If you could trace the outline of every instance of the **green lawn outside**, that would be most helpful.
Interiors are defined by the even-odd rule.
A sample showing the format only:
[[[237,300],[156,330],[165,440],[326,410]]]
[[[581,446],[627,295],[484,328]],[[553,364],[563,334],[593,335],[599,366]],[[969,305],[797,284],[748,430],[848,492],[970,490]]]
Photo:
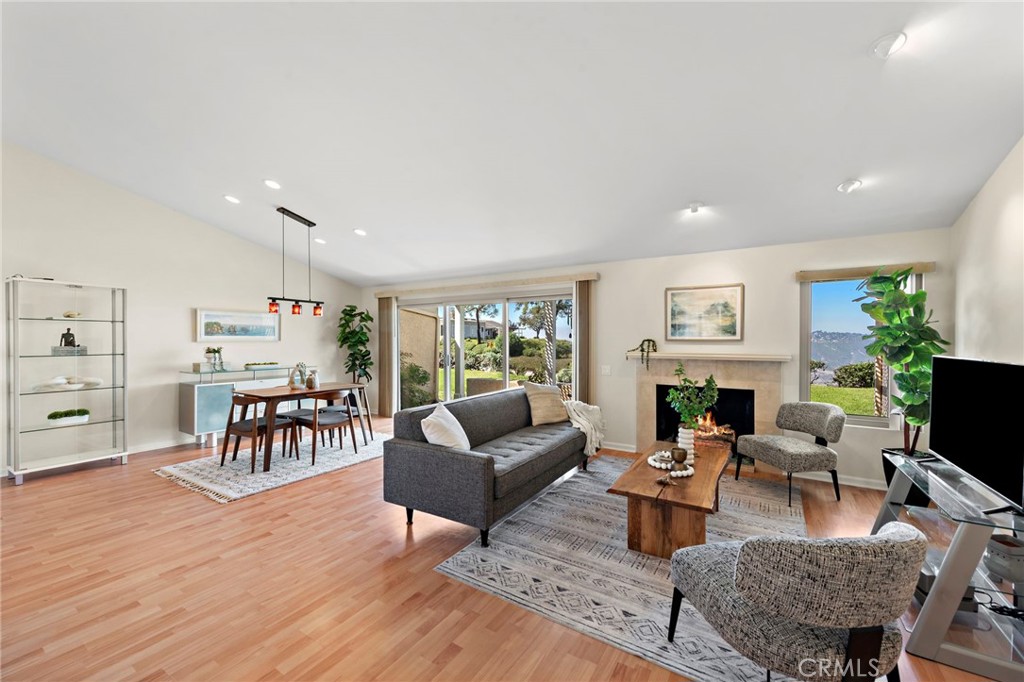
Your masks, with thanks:
[[[811,384],[810,389],[810,401],[833,404],[839,406],[849,415],[859,415],[874,416],[874,388],[845,388],[834,386]]]
[[[500,380],[502,377],[502,372],[498,371],[487,371],[467,369],[465,372],[465,378],[491,378]],[[438,374],[438,387],[436,395],[440,398],[443,394],[444,388],[444,373],[439,371]],[[509,378],[510,382],[525,379],[525,376],[512,373]],[[454,370],[449,370],[452,376],[452,381],[454,381]],[[462,393],[465,394],[465,386]]]

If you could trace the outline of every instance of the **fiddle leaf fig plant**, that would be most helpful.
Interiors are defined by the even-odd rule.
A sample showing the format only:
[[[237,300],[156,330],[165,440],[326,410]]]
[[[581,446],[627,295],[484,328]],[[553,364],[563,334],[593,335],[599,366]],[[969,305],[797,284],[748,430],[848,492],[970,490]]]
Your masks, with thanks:
[[[344,370],[352,374],[353,382],[359,382],[362,378],[368,382],[372,380],[372,376],[369,371],[374,364],[368,345],[370,340],[370,324],[375,320],[368,310],[359,311],[355,305],[347,305],[342,310],[339,319],[337,340],[340,348],[348,351]]]
[[[682,426],[687,429],[697,429],[699,419],[717,402],[718,394],[717,385],[713,375],[709,376],[702,386],[692,379],[687,377],[683,363],[679,362],[674,372],[677,378],[678,386],[670,389],[666,400],[680,416]]]
[[[861,282],[858,288],[865,293],[854,302],[864,301],[860,308],[871,317],[875,324],[868,327],[866,352],[873,357],[881,356],[887,364],[894,369],[893,380],[901,395],[891,397],[891,401],[903,414],[904,452],[911,455],[916,449],[922,427],[930,421],[931,361],[933,356],[945,353],[948,343],[932,326],[932,311],[926,309],[927,292],[923,290],[907,294],[906,290],[913,269],[906,269],[885,275],[879,270]]]

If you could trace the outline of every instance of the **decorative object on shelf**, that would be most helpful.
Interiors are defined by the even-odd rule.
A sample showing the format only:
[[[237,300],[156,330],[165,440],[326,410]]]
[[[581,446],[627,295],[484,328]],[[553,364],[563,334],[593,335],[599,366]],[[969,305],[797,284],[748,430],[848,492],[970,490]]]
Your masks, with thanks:
[[[64,410],[51,412],[47,416],[48,423],[52,426],[66,426],[78,424],[83,424],[89,422],[90,410],[83,408]]]
[[[64,356],[83,356],[88,355],[88,347],[79,345],[77,346],[51,346],[51,355],[59,357]]]
[[[72,319],[81,317],[82,313],[75,311],[68,310],[70,311],[64,311],[63,316],[65,318]]]
[[[323,317],[324,302],[311,299],[311,229],[315,227],[315,223],[300,215],[284,207],[279,206],[275,210],[282,215],[282,287],[280,296],[268,296],[268,314],[280,315],[280,300],[292,300],[291,311],[293,315],[300,315],[302,311],[301,303],[313,303],[312,313],[314,317]],[[285,296],[285,218],[289,218],[307,227],[307,274],[308,294],[309,298],[301,299]]]
[[[666,400],[680,416],[681,421],[677,438],[678,445],[691,453],[694,449],[694,437],[693,430],[698,427],[699,421],[716,402],[718,398],[717,385],[713,375],[709,375],[703,386],[686,376],[685,368],[682,362],[678,362],[674,373],[677,378],[678,386],[670,389]]]
[[[870,341],[865,350],[870,357],[882,356],[887,364],[895,370],[893,380],[901,395],[890,395],[891,403],[896,406],[903,419],[904,453],[915,453],[922,427],[930,422],[931,366],[932,356],[944,354],[949,343],[932,327],[932,311],[926,309],[927,291],[921,290],[910,294],[906,293],[914,268],[908,268],[886,275],[880,269],[860,283],[857,289],[866,292],[854,302],[865,301],[860,308],[875,321],[863,338]],[[914,427],[912,440],[910,426]]]
[[[307,365],[303,362],[298,362],[289,375],[289,386],[293,388],[297,388],[301,389],[306,387]]]
[[[66,332],[61,335],[59,345],[61,347],[78,347],[78,344],[76,342],[74,333],[72,333],[71,328],[66,328]]]
[[[359,311],[356,306],[351,304],[344,307],[339,318],[337,340],[340,348],[347,351],[345,370],[353,375],[353,383],[361,383],[362,378],[368,382],[373,380],[369,370],[374,366],[370,350],[368,348],[370,329],[370,324],[374,319],[368,310]]]
[[[647,370],[649,370],[650,353],[657,352],[657,343],[652,339],[647,339],[643,339],[638,346],[627,351],[627,357],[628,359],[628,353],[639,351],[641,356],[641,361]]]
[[[993,534],[989,540],[983,559],[984,564],[992,574],[1014,583],[1024,583],[1024,540],[1007,534]]]
[[[317,369],[313,369],[309,371],[308,375],[305,380],[305,384],[306,388],[311,389],[315,389],[320,388],[320,382]]]
[[[196,309],[196,341],[280,341],[280,316],[263,313],[232,311],[221,311]]]
[[[258,368],[263,369],[270,369],[279,366],[279,362],[275,361],[265,361],[263,362],[250,362],[243,364],[246,369]]]
[[[738,283],[723,285],[667,288],[665,296],[666,314],[666,341],[740,341],[743,337],[744,284]]]

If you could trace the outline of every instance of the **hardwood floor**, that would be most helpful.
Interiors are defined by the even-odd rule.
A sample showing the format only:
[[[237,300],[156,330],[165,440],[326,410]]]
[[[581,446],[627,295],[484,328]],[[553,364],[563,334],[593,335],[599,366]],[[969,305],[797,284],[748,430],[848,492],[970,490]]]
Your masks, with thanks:
[[[6,480],[0,488],[3,527],[0,620],[2,677],[7,680],[318,680],[620,680],[637,682],[680,679],[666,670],[434,572],[433,567],[478,537],[477,530],[421,513],[406,527],[404,509],[382,502],[380,459],[222,506],[152,474],[151,469],[212,453],[189,445],[131,456],[127,465],[92,464],[77,471],[30,478],[19,488]],[[835,503],[830,483],[801,482],[809,533],[818,536],[867,533],[882,497],[878,491],[844,488],[842,503]],[[902,669],[904,681],[982,679],[904,654]],[[391,425],[381,418],[374,426],[386,431]]]

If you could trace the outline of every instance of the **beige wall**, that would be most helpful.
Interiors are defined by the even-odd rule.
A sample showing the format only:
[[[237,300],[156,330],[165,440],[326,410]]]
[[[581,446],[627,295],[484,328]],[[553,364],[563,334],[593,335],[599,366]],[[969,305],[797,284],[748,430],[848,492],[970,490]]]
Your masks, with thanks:
[[[399,314],[399,351],[403,354],[408,353],[408,362],[418,365],[430,374],[430,380],[425,388],[429,390],[435,389],[437,385],[439,320],[436,314],[410,309],[400,309]]]
[[[267,297],[280,289],[281,255],[16,146],[3,146],[2,209],[2,273],[5,278],[15,273],[128,288],[128,446],[134,452],[190,440],[178,431],[178,371],[202,359],[204,345],[193,340],[195,308],[264,311]],[[282,315],[282,341],[222,343],[226,362],[275,360],[288,365],[301,360],[320,367],[324,379],[340,378],[342,357],[336,343],[336,319],[343,305],[360,302],[360,290],[336,278],[314,270],[311,290],[326,300],[324,317]],[[288,261],[289,281],[304,281],[307,264]]]
[[[955,353],[962,356],[1004,362],[1024,363],[1024,199],[1024,140],[1016,145],[954,225],[951,232],[952,252],[955,257],[956,288],[955,299],[956,322]]]
[[[503,274],[499,279],[592,271],[600,273],[600,280],[594,284],[592,321],[595,371],[593,401],[602,407],[607,424],[608,446],[629,449],[642,448],[650,444],[636,442],[636,373],[645,371],[636,360],[627,360],[624,353],[645,338],[657,339],[661,351],[680,350],[753,354],[789,354],[794,358],[782,366],[782,400],[799,400],[800,290],[795,278],[796,271],[918,261],[937,261],[937,271],[925,277],[930,305],[934,308],[940,332],[949,337],[952,333],[953,301],[953,275],[949,252],[948,228],[924,231],[648,259],[630,260],[524,273]],[[664,293],[665,287],[744,282],[745,286],[745,334],[742,342],[696,344],[664,341]],[[848,483],[875,484],[882,480],[879,448],[900,444],[900,435],[894,430],[850,426],[836,448],[840,454],[839,472]],[[426,287],[486,280],[473,278],[422,283]],[[374,290],[365,289],[364,305],[372,304]],[[602,374],[602,365],[610,374]]]

